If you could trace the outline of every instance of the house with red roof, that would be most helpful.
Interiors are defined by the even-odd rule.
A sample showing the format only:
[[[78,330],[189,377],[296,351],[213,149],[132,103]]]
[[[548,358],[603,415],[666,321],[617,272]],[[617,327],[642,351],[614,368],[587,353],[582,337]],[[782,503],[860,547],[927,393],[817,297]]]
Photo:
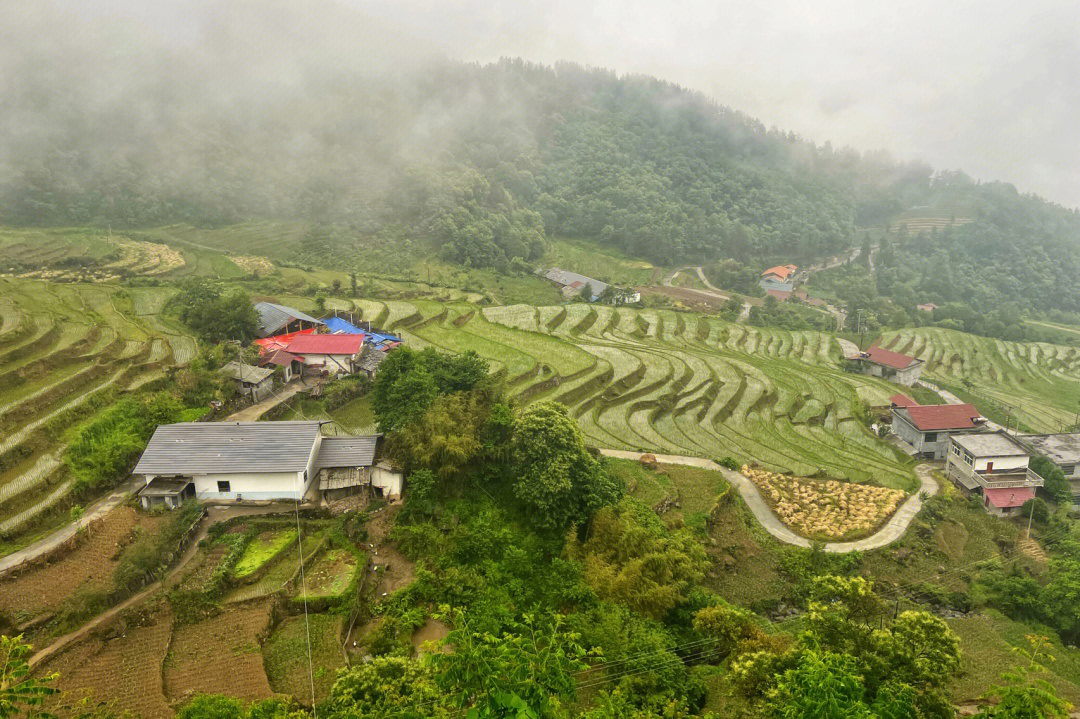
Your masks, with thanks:
[[[798,268],[792,264],[774,266],[761,273],[759,284],[766,292],[773,290],[788,293],[784,298],[785,300],[794,289],[794,276]]]
[[[1043,485],[1043,479],[1029,468],[1030,453],[1024,446],[1004,432],[992,432],[951,436],[948,441],[946,475],[967,494],[982,495],[985,511],[997,516],[1007,517],[1020,515],[1023,504],[1034,497],[1036,488]]]
[[[366,335],[360,334],[313,334],[294,336],[284,349],[289,354],[300,358],[306,369],[313,369],[335,375],[352,374],[356,372]]]
[[[924,363],[920,360],[901,353],[891,351],[875,345],[856,355],[848,358],[857,364],[862,373],[895,382],[907,386],[913,386],[919,380]]]
[[[893,434],[913,447],[915,455],[939,460],[945,458],[950,436],[982,432],[986,429],[986,420],[971,404],[919,405],[903,395],[898,396],[911,401],[898,403],[894,395],[893,405],[891,409]]]

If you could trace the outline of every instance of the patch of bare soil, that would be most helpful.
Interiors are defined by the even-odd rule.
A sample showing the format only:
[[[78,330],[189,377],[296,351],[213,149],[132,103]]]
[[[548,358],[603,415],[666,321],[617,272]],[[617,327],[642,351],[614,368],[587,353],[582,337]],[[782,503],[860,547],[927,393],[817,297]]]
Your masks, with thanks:
[[[162,603],[152,611],[128,616],[114,627],[113,631],[95,634],[71,646],[36,668],[35,673],[39,676],[56,672],[60,675],[55,686],[61,690],[61,695],[52,697],[46,709],[60,716],[76,714],[72,711],[83,698],[90,698],[89,708],[100,702],[108,702],[118,714],[125,713],[149,719],[166,719],[174,713],[164,697],[160,667],[168,649],[172,626],[172,617],[167,603]]]
[[[142,532],[157,532],[165,518],[142,514],[130,506],[121,506],[114,509],[101,521],[91,525],[84,540],[73,550],[49,563],[32,566],[18,573],[6,576],[0,583],[0,610],[18,622],[40,614],[57,610],[72,593],[79,589],[90,591],[104,591],[111,588],[113,574],[122,553]]]
[[[376,598],[387,595],[409,584],[413,578],[414,563],[398,552],[388,537],[402,505],[393,504],[374,512],[367,524],[369,546],[365,548],[371,555],[369,572],[374,572],[378,579],[375,591]]]
[[[270,621],[270,600],[243,603],[210,619],[176,628],[163,671],[165,694],[171,702],[178,703],[198,693],[225,694],[247,700],[269,699],[273,694],[266,675],[261,652],[261,642],[268,632]]]
[[[448,635],[450,631],[446,625],[436,620],[429,618],[422,626],[415,630],[411,638],[411,643],[418,653],[424,653],[435,651],[438,643]],[[447,652],[449,647],[442,647],[442,651]]]

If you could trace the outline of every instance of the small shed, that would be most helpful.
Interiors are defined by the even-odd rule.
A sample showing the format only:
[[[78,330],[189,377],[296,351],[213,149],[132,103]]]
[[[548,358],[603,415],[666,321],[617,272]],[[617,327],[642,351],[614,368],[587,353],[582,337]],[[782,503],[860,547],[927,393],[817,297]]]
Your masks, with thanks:
[[[366,487],[376,496],[397,499],[402,495],[403,474],[386,461],[375,461],[376,451],[381,434],[364,436],[328,436],[323,438],[318,457],[318,485],[324,500],[333,500],[356,492]]]
[[[272,371],[274,367],[282,367],[283,372],[282,377],[284,383],[288,383],[295,377],[301,376],[303,369],[303,363],[302,358],[283,349],[279,349],[272,352],[265,354],[260,358],[259,363],[261,367],[269,367]]]
[[[373,344],[366,344],[363,349],[359,358],[356,364],[357,371],[366,374],[370,379],[374,379],[377,373],[379,366],[386,357],[386,352],[375,348]]]
[[[266,367],[258,367],[235,361],[225,364],[222,370],[236,382],[239,392],[246,397],[250,398],[252,402],[258,402],[272,394],[272,379],[273,369]]]
[[[155,477],[138,492],[139,500],[143,509],[147,510],[159,506],[163,506],[169,509],[175,509],[187,499],[195,496],[195,486],[190,477]]]

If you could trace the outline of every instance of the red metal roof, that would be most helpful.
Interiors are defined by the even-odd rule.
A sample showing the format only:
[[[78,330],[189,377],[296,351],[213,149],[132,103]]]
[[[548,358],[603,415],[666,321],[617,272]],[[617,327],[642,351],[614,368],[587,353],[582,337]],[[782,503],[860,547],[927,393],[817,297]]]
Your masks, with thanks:
[[[901,393],[897,393],[889,398],[892,405],[899,407],[905,407],[907,408],[920,406],[917,401]]]
[[[925,406],[919,405],[907,407],[906,410],[916,428],[922,431],[929,431],[955,429],[969,429],[978,426],[975,420],[981,416],[972,404],[957,404],[955,405],[931,405]]]
[[[879,346],[871,346],[866,350],[867,358],[869,361],[896,369],[904,369],[911,365],[915,360],[915,358],[899,353],[884,349]]]
[[[272,351],[282,349],[288,345],[291,340],[298,336],[314,334],[316,332],[315,327],[292,333],[268,337],[254,340],[254,343],[260,347],[260,352]]]
[[[363,345],[365,335],[335,334],[318,334],[316,335],[304,335],[296,337],[287,345],[287,351],[293,354],[299,354],[354,355],[359,353]]]
[[[299,357],[284,350],[279,349],[265,356],[260,359],[260,365],[273,364],[281,366],[287,366],[293,361],[301,359]]]
[[[1034,489],[1030,487],[1021,487],[1017,488],[989,488],[983,489],[983,493],[992,505],[1000,509],[1016,507],[1020,507],[1027,501],[1034,497]]]

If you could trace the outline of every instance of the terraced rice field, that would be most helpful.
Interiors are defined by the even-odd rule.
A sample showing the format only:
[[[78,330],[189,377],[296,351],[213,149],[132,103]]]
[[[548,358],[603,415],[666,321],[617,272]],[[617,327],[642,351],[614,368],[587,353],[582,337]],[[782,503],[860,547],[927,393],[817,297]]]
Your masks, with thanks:
[[[431,346],[451,352],[475,351],[506,377],[518,401],[554,399],[566,404],[588,438],[597,446],[709,457],[731,456],[773,470],[807,476],[819,474],[911,490],[915,485],[910,462],[869,432],[859,418],[865,404],[882,405],[898,388],[880,380],[844,373],[839,366],[839,350],[830,334],[813,331],[794,332],[748,327],[688,313],[581,305],[550,307],[520,306],[481,308],[466,304],[375,302],[367,300],[362,307],[365,316],[380,317],[412,346]]]
[[[104,283],[58,283],[32,279],[0,278],[0,316],[3,333],[0,343],[0,537],[7,541],[5,552],[17,547],[20,539],[64,518],[74,485],[61,457],[77,426],[91,418],[97,406],[163,377],[168,366],[188,361],[197,349],[194,340],[167,326],[159,314],[174,290],[167,288],[122,288]]]
[[[1013,342],[971,335],[956,331],[936,328],[916,328],[890,333],[882,337],[881,344],[890,349],[924,360],[923,378],[946,385],[966,387],[978,400],[982,400],[1036,432],[1057,432],[1074,423],[1080,400],[1080,348],[1045,343]]]

